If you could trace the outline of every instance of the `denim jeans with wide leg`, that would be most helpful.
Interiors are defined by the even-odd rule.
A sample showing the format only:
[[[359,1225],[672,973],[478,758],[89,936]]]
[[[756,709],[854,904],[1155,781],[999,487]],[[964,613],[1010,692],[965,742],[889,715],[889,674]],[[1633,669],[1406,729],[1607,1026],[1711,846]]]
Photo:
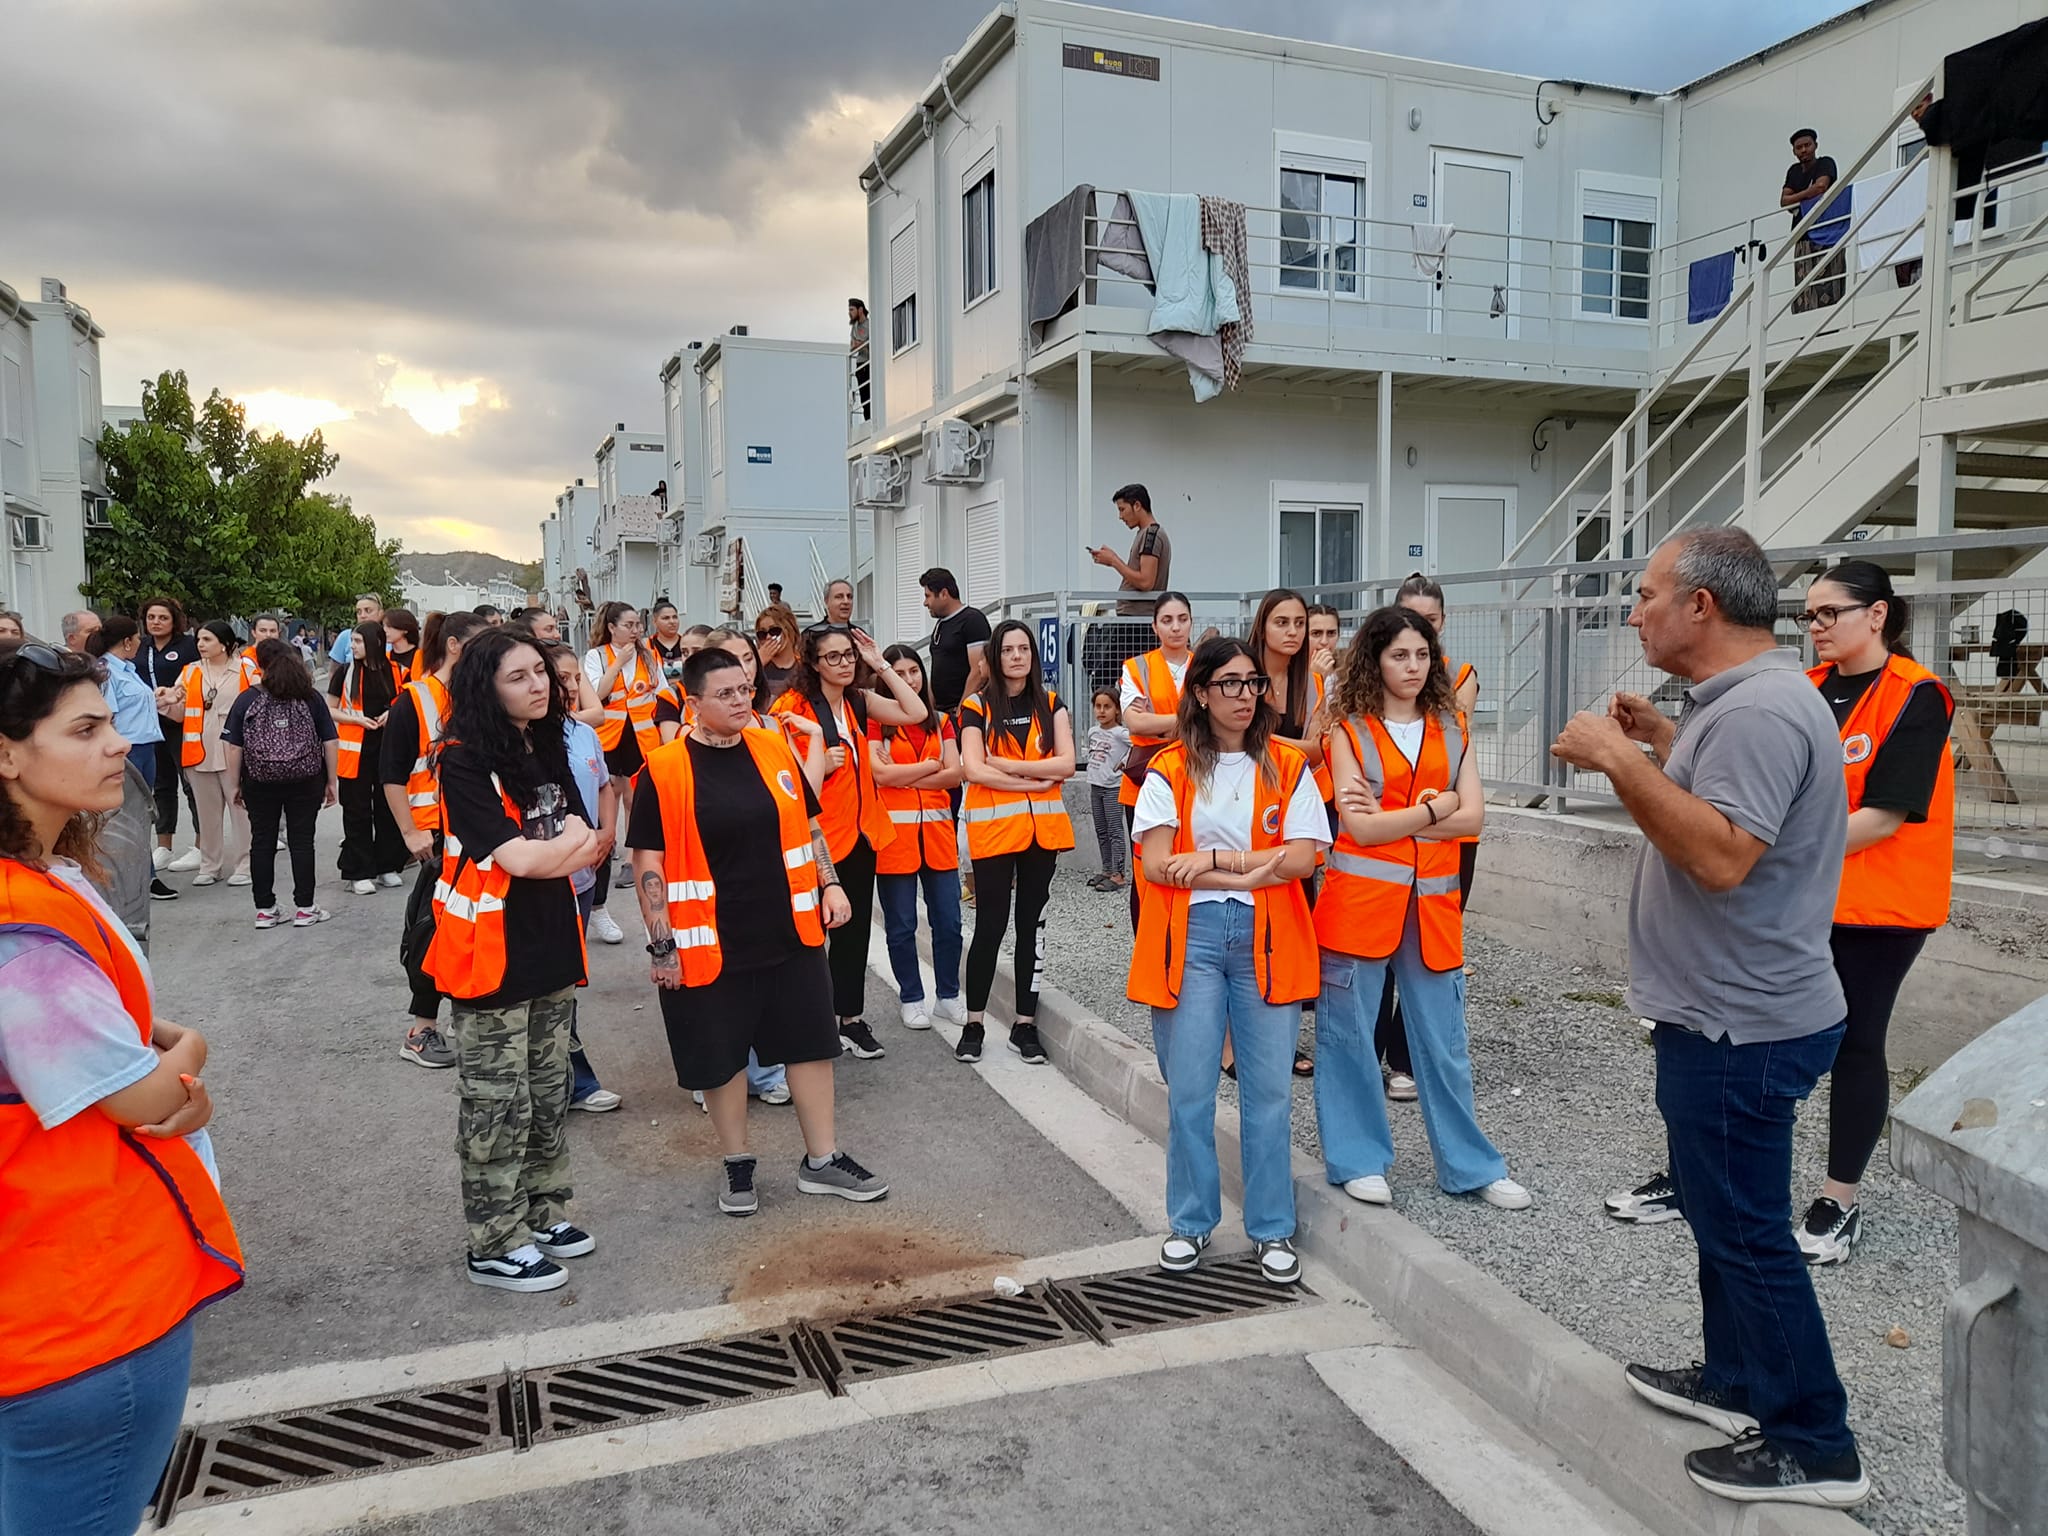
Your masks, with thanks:
[[[1153,1009],[1153,1027],[1168,1086],[1170,1118],[1167,1176],[1168,1215],[1172,1233],[1195,1237],[1212,1232],[1221,1220],[1220,1172],[1215,1141],[1215,1104],[1225,1029],[1235,1042],[1238,1076],[1245,1229],[1254,1242],[1293,1236],[1296,1221],[1290,1163],[1292,1059],[1301,1021],[1300,1003],[1270,1004],[1260,997],[1253,952],[1254,908],[1239,901],[1190,904],[1186,953],[1177,1007]]]
[[[1477,1123],[1465,1022],[1463,970],[1435,972],[1423,963],[1412,905],[1398,949],[1388,960],[1370,960],[1324,951],[1316,1020],[1317,1052],[1314,1090],[1320,1139],[1330,1183],[1341,1184],[1357,1177],[1388,1174],[1394,1153],[1374,1039],[1379,1009],[1390,971],[1400,991],[1421,1110],[1441,1189],[1452,1194],[1473,1192],[1507,1175],[1506,1162]]]
[[[916,948],[917,898],[921,886],[932,937],[933,969],[939,998],[947,999],[959,996],[962,946],[962,923],[959,871],[926,868],[914,873],[877,875],[877,892],[884,919],[886,945],[901,1003],[922,1002],[924,995]]]
[[[1666,1123],[1670,1171],[1697,1245],[1705,1357],[1702,1387],[1745,1398],[1766,1437],[1804,1462],[1835,1458],[1855,1448],[1846,1420],[1847,1404],[1811,1278],[1793,1234],[1791,1196],[1793,1130],[1798,1106],[1833,1063],[1844,1025],[1786,1041],[1733,1045],[1676,1025],[1659,1023],[1653,1032],[1657,1064],[1656,1103]]]
[[[27,1395],[0,1400],[0,1531],[38,1536],[132,1536],[175,1444],[189,1381],[194,1326],[189,1319],[154,1343],[94,1370]]]

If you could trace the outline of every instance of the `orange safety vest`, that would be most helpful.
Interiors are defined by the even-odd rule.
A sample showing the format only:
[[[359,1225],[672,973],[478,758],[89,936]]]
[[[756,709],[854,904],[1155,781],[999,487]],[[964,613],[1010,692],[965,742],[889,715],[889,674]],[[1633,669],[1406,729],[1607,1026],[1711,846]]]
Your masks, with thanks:
[[[182,1138],[145,1138],[90,1105],[48,1130],[25,1101],[0,1096],[0,1241],[8,1258],[0,1270],[0,1317],[5,1319],[6,1348],[0,1350],[0,1400],[73,1378],[160,1340],[203,1306],[240,1288],[244,1278],[242,1250],[223,1202],[197,1153]],[[153,1010],[148,981],[130,950],[85,900],[56,877],[15,859],[0,859],[0,930],[49,935],[81,952],[107,974],[145,1045],[152,1037]]]
[[[417,752],[406,781],[407,800],[414,827],[431,831],[439,828],[441,821],[435,752],[453,704],[447,688],[430,673],[418,680],[406,684],[406,691],[412,695],[418,722]]]
[[[202,763],[206,755],[203,739],[205,708],[202,663],[194,662],[187,665],[180,677],[185,696],[180,764],[185,767],[195,767]],[[237,656],[233,675],[235,695],[260,681],[260,673],[246,658]]]
[[[1053,851],[1071,850],[1076,843],[1059,784],[1035,794],[996,789],[969,781],[963,794],[962,815],[967,824],[970,859],[980,859],[1017,853],[1034,846]],[[1038,719],[1033,720],[1021,752],[1010,733],[988,728],[985,694],[962,703],[963,729],[971,712],[974,724],[983,730],[985,756],[1005,768],[1028,776],[1028,765],[1052,755],[1052,741]],[[1059,705],[1057,695],[1047,690],[1048,714],[1056,715]]]
[[[1955,805],[1953,755],[1944,747],[1924,823],[1903,823],[1890,836],[1845,858],[1834,921],[1838,924],[1932,930],[1947,923],[1953,870]],[[1840,728],[1849,811],[1861,807],[1870,766],[1902,716],[1917,687],[1930,686],[1938,691],[1952,718],[1953,700],[1945,684],[1929,670],[1904,656],[1889,656],[1881,675],[1870,684]],[[1826,665],[1809,670],[1808,677],[1819,687],[1833,668]]]
[[[850,700],[842,698],[837,725],[841,745],[846,748],[846,760],[826,777],[818,793],[820,807],[819,822],[832,860],[839,861],[852,851],[858,836],[864,836],[878,855],[895,837],[894,826],[875,782],[867,749],[867,738]],[[808,697],[791,690],[772,703],[771,713],[790,712],[818,721],[819,715]]]
[[[1454,664],[1447,655],[1442,657],[1442,663],[1447,675],[1453,677],[1452,688],[1454,694],[1463,687],[1467,679],[1475,676],[1475,668],[1470,663]],[[1481,839],[1475,835],[1456,839],[1459,845],[1472,844],[1476,845]]]
[[[949,791],[878,785],[879,796],[895,829],[892,843],[877,852],[878,874],[916,874],[922,869],[956,870],[958,866],[957,841]],[[922,750],[915,749],[900,728],[885,738],[891,762],[905,765],[943,760],[943,729],[926,732]]]
[[[717,921],[717,893],[697,825],[692,764],[687,743],[680,737],[649,754],[645,772],[658,799],[664,834],[663,865],[671,930],[677,946],[685,986],[705,986],[718,979],[723,960]],[[778,814],[780,855],[786,871],[793,919],[800,942],[815,949],[826,942],[820,907],[820,886],[799,764],[779,731],[747,728],[741,737],[773,799]]]
[[[337,722],[337,777],[345,780],[357,778],[362,772],[362,751],[368,727],[360,723]],[[347,662],[340,699],[343,706],[359,714],[363,712],[363,675],[356,661]]]
[[[244,648],[239,654],[239,659],[248,665],[251,670],[256,681],[260,681],[261,673],[260,668],[257,664],[256,645],[252,644]]]
[[[1315,919],[1301,879],[1251,892],[1254,910],[1254,967],[1260,996],[1270,1004],[1297,1002],[1316,997],[1321,982]],[[1178,1005],[1186,950],[1191,891],[1147,882],[1141,886],[1138,928],[1128,974],[1127,995],[1134,1002],[1169,1008]],[[1278,786],[1269,785],[1263,773],[1256,775],[1251,827],[1252,853],[1269,853],[1285,844],[1285,813],[1307,764],[1306,755],[1281,742],[1271,745]],[[1173,792],[1177,815],[1172,852],[1193,852],[1195,789],[1187,768],[1185,747],[1177,741],[1154,757],[1148,771],[1163,777]]]
[[[1124,675],[1147,701],[1149,713],[1172,715],[1178,707],[1180,690],[1164,657],[1163,650],[1156,648],[1141,656],[1127,659],[1124,664]],[[1139,787],[1128,776],[1119,774],[1118,803],[1124,806],[1136,806]],[[1134,751],[1148,747],[1161,746],[1175,738],[1143,736],[1133,733],[1130,746]]]
[[[653,716],[661,683],[650,671],[644,658],[635,653],[629,666],[621,670],[604,702],[605,718],[597,729],[600,745],[606,751],[615,750],[621,743],[629,719],[644,756],[661,744]],[[618,657],[617,649],[608,644],[600,647],[604,665],[601,671],[610,669]]]
[[[486,997],[503,985],[506,964],[505,905],[512,879],[490,856],[475,862],[466,857],[457,838],[448,830],[445,810],[439,813],[444,832],[442,868],[432,898],[435,929],[421,967],[441,992],[454,999]],[[524,821],[521,810],[494,773],[490,780],[499,793],[506,813],[516,824]]]
[[[1336,842],[1326,860],[1324,885],[1314,911],[1320,945],[1332,951],[1375,960],[1389,958],[1400,945],[1412,901],[1418,924],[1422,959],[1431,971],[1447,972],[1463,965],[1458,843],[1409,837],[1370,846],[1357,843],[1340,824]],[[1377,717],[1356,717],[1339,723],[1383,811],[1407,809],[1455,786],[1469,744],[1463,716],[1429,717],[1417,763],[1412,766]]]

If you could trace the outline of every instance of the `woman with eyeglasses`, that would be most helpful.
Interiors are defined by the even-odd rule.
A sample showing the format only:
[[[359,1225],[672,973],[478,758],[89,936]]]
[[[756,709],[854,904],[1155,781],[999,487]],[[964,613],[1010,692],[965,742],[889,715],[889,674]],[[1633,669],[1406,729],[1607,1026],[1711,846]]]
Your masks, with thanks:
[[[208,1047],[198,1031],[155,1017],[148,960],[93,885],[96,826],[121,805],[129,745],[116,731],[94,661],[44,644],[0,643],[0,1240],[9,1258],[0,1275],[6,1347],[0,1350],[0,1522],[8,1532],[127,1536],[137,1528],[175,1442],[189,1385],[194,1313],[242,1285],[243,1254],[219,1192],[206,1130],[213,1108],[202,1076]]]
[[[1387,607],[1368,616],[1346,653],[1335,696],[1336,721],[1329,738],[1340,827],[1314,914],[1322,955],[1315,1102],[1327,1178],[1359,1201],[1386,1206],[1394,1152],[1371,1030],[1389,978],[1398,982],[1406,1006],[1421,1107],[1440,1188],[1451,1194],[1477,1193],[1495,1207],[1520,1210],[1533,1202],[1476,1121],[1464,1006],[1462,910],[1457,883],[1457,838],[1478,833],[1485,810],[1477,763],[1428,619],[1404,607]]]
[[[1891,1083],[1885,1051],[1889,1023],[1902,983],[1932,932],[1948,921],[1953,867],[1955,796],[1950,732],[1954,699],[1938,676],[1914,660],[1905,642],[1910,609],[1881,566],[1854,559],[1825,572],[1811,583],[1799,621],[1811,636],[1819,664],[1808,672],[1838,720],[1849,809],[1846,855],[1831,935],[1833,962],[1846,999],[1846,1028],[1832,1069],[1826,1176],[1794,1235],[1810,1265],[1846,1263],[1863,1234],[1859,1188],[1889,1114]],[[1618,1219],[1646,1224],[1683,1217],[1669,1174],[1661,1171],[1634,1189],[1608,1197],[1607,1210]],[[1676,726],[1641,695],[1620,695],[1615,708],[1633,734],[1664,753]]]
[[[877,887],[883,911],[886,943],[898,989],[901,1017],[906,1029],[930,1029],[934,1016],[965,1024],[965,1006],[959,995],[962,937],[956,833],[950,790],[963,782],[954,725],[938,712],[922,662],[913,646],[890,645],[883,658],[925,705],[927,715],[920,723],[903,727],[870,723],[868,744],[879,791],[895,829],[894,839],[877,854]],[[938,996],[935,1006],[925,999],[916,946],[917,900],[921,889],[932,938],[933,969]]]
[[[198,659],[184,670],[179,691],[183,706],[182,771],[193,798],[199,865],[191,883],[196,887],[213,885],[225,878],[230,885],[248,885],[249,830],[246,811],[235,803],[227,778],[226,721],[239,694],[257,681],[255,667],[237,655],[238,639],[224,620],[202,623],[197,632]]]
[[[869,723],[900,727],[923,722],[928,706],[884,660],[871,638],[857,630],[815,626],[803,635],[803,666],[793,686],[773,705],[776,713],[808,718],[821,727],[828,772],[819,790],[821,826],[852,912],[849,922],[831,931],[829,951],[835,1007],[845,1048],[861,1059],[880,1058],[886,1051],[863,1018],[877,851],[890,843],[896,833],[876,784],[866,744]],[[863,663],[887,691],[859,688],[854,678]]]
[[[1035,1026],[1044,957],[1044,913],[1059,853],[1075,847],[1073,828],[1063,801],[1063,786],[1077,769],[1073,729],[1067,705],[1042,680],[1036,637],[1022,621],[1012,619],[996,624],[988,644],[993,674],[980,691],[963,700],[958,729],[966,785],[961,809],[978,891],[974,928],[966,965],[967,1018],[955,1054],[961,1061],[979,1062],[984,1044],[984,1016],[1015,891],[1015,1011],[1009,1046],[1029,1065],[1048,1061]]]
[[[1318,947],[1305,885],[1329,836],[1327,818],[1305,754],[1274,737],[1280,717],[1262,703],[1270,687],[1249,644],[1221,637],[1198,647],[1184,676],[1176,741],[1152,759],[1134,818],[1148,871],[1127,994],[1152,1008],[1154,1041],[1169,1091],[1168,1200],[1171,1234],[1161,1248],[1161,1267],[1174,1272],[1195,1268],[1222,1214],[1214,1131],[1216,1084],[1226,1032],[1237,1041],[1245,1224],[1267,1281],[1290,1285],[1299,1279],[1291,1169],[1290,1061],[1301,1028],[1303,1003],[1318,987]]]
[[[753,636],[757,649],[760,675],[766,679],[765,687],[770,699],[777,698],[790,689],[800,670],[801,658],[801,640],[793,612],[783,604],[770,604],[759,612],[755,620]]]

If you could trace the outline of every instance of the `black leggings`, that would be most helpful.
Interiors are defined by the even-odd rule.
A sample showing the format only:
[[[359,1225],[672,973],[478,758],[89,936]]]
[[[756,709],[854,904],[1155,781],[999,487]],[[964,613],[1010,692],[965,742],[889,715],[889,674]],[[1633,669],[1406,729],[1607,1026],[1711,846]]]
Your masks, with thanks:
[[[442,855],[442,837],[437,831],[429,857],[420,863],[418,877],[408,898],[403,919],[403,933],[408,934],[421,923],[431,923],[433,915],[432,896],[441,871]],[[422,968],[428,943],[423,940],[411,952],[405,967],[411,995],[409,1007],[412,1018],[430,1020],[437,1018],[442,997],[434,981]]]
[[[831,975],[834,1013],[844,1019],[859,1019],[864,1011],[875,882],[876,853],[864,836],[859,836],[846,855],[833,861],[851,908],[850,921],[828,933],[829,966]]]
[[[1376,1051],[1391,1072],[1412,1076],[1413,1068],[1403,1019],[1393,978],[1390,969],[1384,988],[1375,1030]],[[1460,861],[1459,873],[1461,918],[1468,905],[1476,870],[1477,843],[1461,843],[1459,847]]]
[[[1846,998],[1846,1025],[1831,1074],[1827,1172],[1830,1179],[1849,1185],[1860,1184],[1880,1137],[1890,1108],[1890,1085],[1885,1049],[1889,1021],[1903,981],[1927,940],[1927,931],[1835,925],[1830,934],[1835,968]]]
[[[156,832],[165,838],[176,832],[178,824],[178,800],[181,787],[194,827],[199,823],[191,787],[181,771],[182,736],[162,740],[156,743],[156,769],[153,791],[156,809]]]
[[[986,1007],[998,963],[1000,948],[1010,913],[1013,882],[1016,888],[1015,1011],[1019,1019],[1035,1019],[1044,958],[1044,913],[1059,855],[1035,844],[1018,853],[973,859],[976,897],[974,929],[966,963],[966,1005],[969,1013],[980,1014]]]

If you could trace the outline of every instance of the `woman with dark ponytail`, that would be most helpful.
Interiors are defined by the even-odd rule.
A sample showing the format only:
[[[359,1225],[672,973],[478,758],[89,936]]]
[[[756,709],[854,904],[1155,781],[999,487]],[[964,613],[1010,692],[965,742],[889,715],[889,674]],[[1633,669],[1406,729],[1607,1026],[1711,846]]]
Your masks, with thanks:
[[[1847,1001],[1846,1028],[1832,1071],[1827,1177],[1794,1234],[1810,1265],[1846,1262],[1862,1233],[1858,1188],[1889,1112],[1890,1081],[1885,1053],[1887,1027],[1899,990],[1930,932],[1947,921],[1953,860],[1954,790],[1949,734],[1954,703],[1944,683],[1912,659],[1904,640],[1910,613],[1883,568],[1857,559],[1838,565],[1812,582],[1800,621],[1808,629],[1820,664],[1808,672],[1839,722],[1849,810],[1847,849],[1831,937],[1834,965]],[[1654,1222],[1683,1214],[1661,1173],[1636,1190],[1609,1198],[1609,1211],[1621,1219]]]

